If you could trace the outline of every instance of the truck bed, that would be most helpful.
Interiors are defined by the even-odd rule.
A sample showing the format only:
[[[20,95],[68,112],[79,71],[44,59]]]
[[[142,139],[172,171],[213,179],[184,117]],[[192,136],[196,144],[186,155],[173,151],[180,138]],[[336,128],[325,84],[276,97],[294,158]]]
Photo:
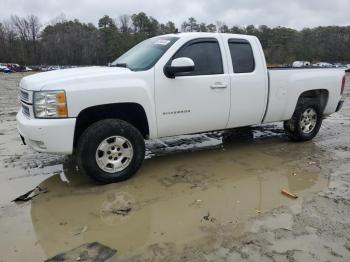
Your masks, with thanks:
[[[296,106],[299,97],[303,92],[311,90],[322,89],[328,91],[328,100],[324,112],[325,116],[335,112],[337,104],[341,97],[340,93],[341,81],[344,71],[343,69],[335,68],[323,68],[311,67],[301,68],[279,67],[272,68],[268,68],[268,92],[269,92],[266,112],[263,122],[265,123],[290,119],[292,116]]]

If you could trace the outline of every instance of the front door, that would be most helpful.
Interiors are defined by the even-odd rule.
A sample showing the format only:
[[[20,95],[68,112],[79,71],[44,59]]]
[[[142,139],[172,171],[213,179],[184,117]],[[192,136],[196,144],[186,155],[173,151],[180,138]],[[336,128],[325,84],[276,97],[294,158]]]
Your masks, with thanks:
[[[217,38],[199,38],[185,43],[174,55],[170,60],[181,57],[187,57],[193,59],[195,66],[195,70],[191,72],[178,75],[173,79],[165,76],[162,70],[156,70],[155,75],[155,92],[158,132],[158,136],[162,137],[183,134],[197,133],[205,131],[225,129],[228,121],[230,106],[230,79],[228,74],[224,72],[223,57],[224,53]]]

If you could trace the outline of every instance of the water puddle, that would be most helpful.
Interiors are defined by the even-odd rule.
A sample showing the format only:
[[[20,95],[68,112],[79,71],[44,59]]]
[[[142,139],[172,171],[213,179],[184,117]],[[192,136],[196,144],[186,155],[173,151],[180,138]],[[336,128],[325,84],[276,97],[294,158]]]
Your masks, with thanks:
[[[64,165],[64,179],[70,182],[62,182],[62,175],[55,175],[42,182],[39,186],[49,192],[33,199],[31,206],[31,218],[38,243],[48,257],[89,242],[97,241],[118,250],[118,258],[127,258],[143,252],[147,246],[157,243],[172,243],[177,247],[204,239],[215,227],[223,225],[238,233],[248,218],[282,205],[291,205],[301,200],[292,200],[279,192],[283,188],[301,197],[312,192],[317,192],[326,187],[328,182],[319,174],[323,171],[317,159],[322,156],[322,151],[313,143],[296,144],[280,139],[268,140],[235,142],[204,150],[171,154],[166,154],[158,148],[153,155],[162,154],[164,155],[145,160],[142,168],[133,179],[120,183],[102,186],[77,173],[74,167],[68,161]]]

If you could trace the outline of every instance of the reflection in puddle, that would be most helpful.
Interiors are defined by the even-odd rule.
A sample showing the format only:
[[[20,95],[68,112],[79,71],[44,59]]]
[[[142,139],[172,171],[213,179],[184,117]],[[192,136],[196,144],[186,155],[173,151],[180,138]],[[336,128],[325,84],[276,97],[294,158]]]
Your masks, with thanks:
[[[134,178],[121,183],[102,186],[77,173],[73,165],[68,161],[64,164],[65,176],[70,183],[62,182],[60,175],[54,175],[40,184],[40,188],[47,188],[50,192],[33,199],[31,207],[32,222],[40,245],[48,257],[88,242],[97,241],[118,250],[117,257],[124,258],[143,252],[147,246],[157,243],[172,243],[178,247],[201,239],[209,235],[211,229],[219,225],[227,225],[234,232],[239,232],[246,219],[281,205],[290,205],[300,200],[292,200],[280,194],[280,189],[284,188],[300,196],[320,190],[327,186],[327,181],[319,176],[322,171],[318,165],[317,159],[323,152],[313,143],[305,143],[301,144],[288,142],[282,139],[254,140],[239,138],[244,142],[221,143],[221,135],[205,136],[204,141],[197,141],[196,144],[214,145],[214,148],[174,154],[166,154],[182,147],[178,144],[170,145],[177,148],[167,151],[170,141],[164,140],[161,145],[155,143],[149,145],[149,155],[163,155],[145,160],[144,165]]]

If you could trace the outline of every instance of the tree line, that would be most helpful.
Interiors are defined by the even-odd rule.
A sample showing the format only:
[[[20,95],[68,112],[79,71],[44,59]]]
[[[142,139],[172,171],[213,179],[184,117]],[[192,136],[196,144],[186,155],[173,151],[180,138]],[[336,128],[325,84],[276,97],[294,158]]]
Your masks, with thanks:
[[[269,64],[279,64],[290,63],[296,60],[305,60],[313,62],[324,61],[350,63],[350,26],[335,26],[308,28],[299,31],[294,29],[283,27],[277,27],[273,28],[263,25],[257,27],[253,25],[228,27],[224,22],[207,23],[199,23],[192,17],[182,23],[180,29],[176,28],[175,22],[160,23],[153,17],[141,12],[137,14],[119,16],[116,20],[107,15],[99,19],[97,26],[91,23],[83,23],[76,19],[68,20],[63,16],[56,18],[47,25],[43,26],[38,17],[31,15],[25,17],[13,16],[9,19],[0,22],[0,62],[17,63],[27,65],[105,65],[115,59],[136,44],[143,40],[157,35],[180,32],[216,32],[246,34],[257,36],[261,42]]]

